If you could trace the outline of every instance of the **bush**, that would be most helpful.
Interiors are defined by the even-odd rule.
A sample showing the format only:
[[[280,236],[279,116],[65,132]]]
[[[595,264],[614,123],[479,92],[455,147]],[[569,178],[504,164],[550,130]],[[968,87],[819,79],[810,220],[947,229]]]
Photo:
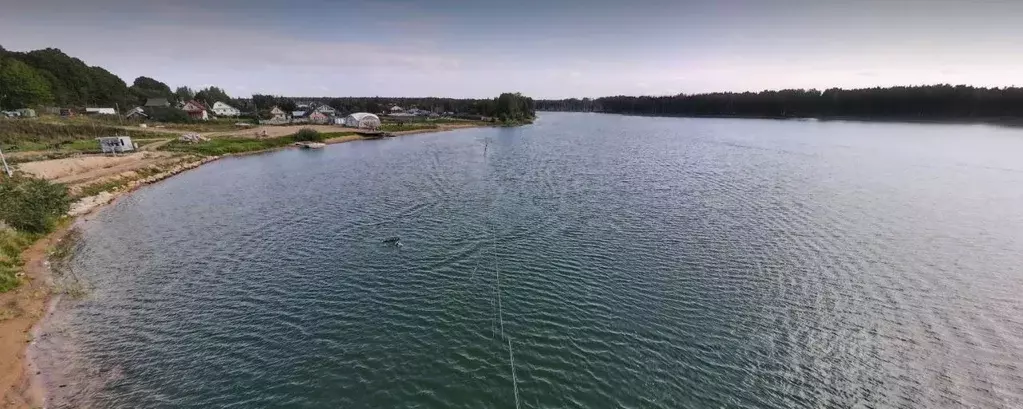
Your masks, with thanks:
[[[17,175],[11,178],[5,176],[0,179],[0,220],[9,226],[28,233],[46,233],[52,229],[57,219],[66,213],[69,209],[71,202],[67,187],[61,184],[56,184],[43,180]]]
[[[313,129],[309,128],[302,128],[295,134],[294,139],[300,142],[319,142],[324,139],[322,135],[317,131]]]
[[[145,109],[148,116],[149,114],[149,119],[160,122],[177,123],[188,123],[193,121],[186,112],[182,110],[170,107],[150,107]]]

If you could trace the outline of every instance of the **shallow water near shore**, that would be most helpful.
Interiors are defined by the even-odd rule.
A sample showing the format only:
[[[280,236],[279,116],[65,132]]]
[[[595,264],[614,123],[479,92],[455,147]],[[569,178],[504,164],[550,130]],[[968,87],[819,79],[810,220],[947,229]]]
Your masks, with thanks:
[[[1023,160],[1023,130],[993,126],[634,117],[592,114],[542,113],[535,125],[516,128],[482,128],[328,146],[321,150],[291,150],[217,161],[132,193],[85,220],[73,268],[90,286],[85,298],[63,301],[43,329],[37,352],[52,406],[111,407],[533,408],[826,407],[1023,407]]]

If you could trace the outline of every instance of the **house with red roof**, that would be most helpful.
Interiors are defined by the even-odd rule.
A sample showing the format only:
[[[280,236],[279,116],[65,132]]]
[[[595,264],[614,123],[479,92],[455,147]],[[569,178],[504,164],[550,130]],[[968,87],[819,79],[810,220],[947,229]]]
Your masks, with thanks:
[[[202,103],[195,100],[191,100],[187,102],[182,108],[188,115],[191,119],[196,120],[208,120],[209,118],[208,108]]]

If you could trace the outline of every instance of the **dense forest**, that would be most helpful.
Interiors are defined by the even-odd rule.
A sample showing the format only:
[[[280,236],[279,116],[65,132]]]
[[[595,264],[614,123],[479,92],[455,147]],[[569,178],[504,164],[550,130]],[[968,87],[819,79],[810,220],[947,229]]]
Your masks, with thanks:
[[[652,115],[762,117],[774,118],[795,117],[851,117],[905,119],[978,119],[1023,118],[1023,88],[981,88],[962,85],[931,85],[924,86],[854,89],[805,90],[801,89],[789,90],[735,93],[683,94],[672,96],[618,96],[588,99],[542,100],[535,102],[538,110],[584,111]]]

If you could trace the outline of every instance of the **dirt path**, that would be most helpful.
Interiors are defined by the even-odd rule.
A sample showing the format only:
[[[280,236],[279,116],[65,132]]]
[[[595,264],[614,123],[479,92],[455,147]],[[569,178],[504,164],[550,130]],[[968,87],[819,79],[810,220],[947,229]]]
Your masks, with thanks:
[[[32,329],[39,319],[44,315],[51,296],[50,274],[47,262],[48,249],[64,237],[71,225],[71,223],[43,239],[38,241],[22,253],[22,257],[25,262],[24,272],[25,276],[23,284],[11,291],[0,294],[0,409],[40,407],[44,397],[44,391],[32,382],[33,373],[27,368],[26,347],[32,340]]]
[[[139,147],[139,151],[155,151],[159,148],[174,140],[169,138],[164,140],[147,144]]]

